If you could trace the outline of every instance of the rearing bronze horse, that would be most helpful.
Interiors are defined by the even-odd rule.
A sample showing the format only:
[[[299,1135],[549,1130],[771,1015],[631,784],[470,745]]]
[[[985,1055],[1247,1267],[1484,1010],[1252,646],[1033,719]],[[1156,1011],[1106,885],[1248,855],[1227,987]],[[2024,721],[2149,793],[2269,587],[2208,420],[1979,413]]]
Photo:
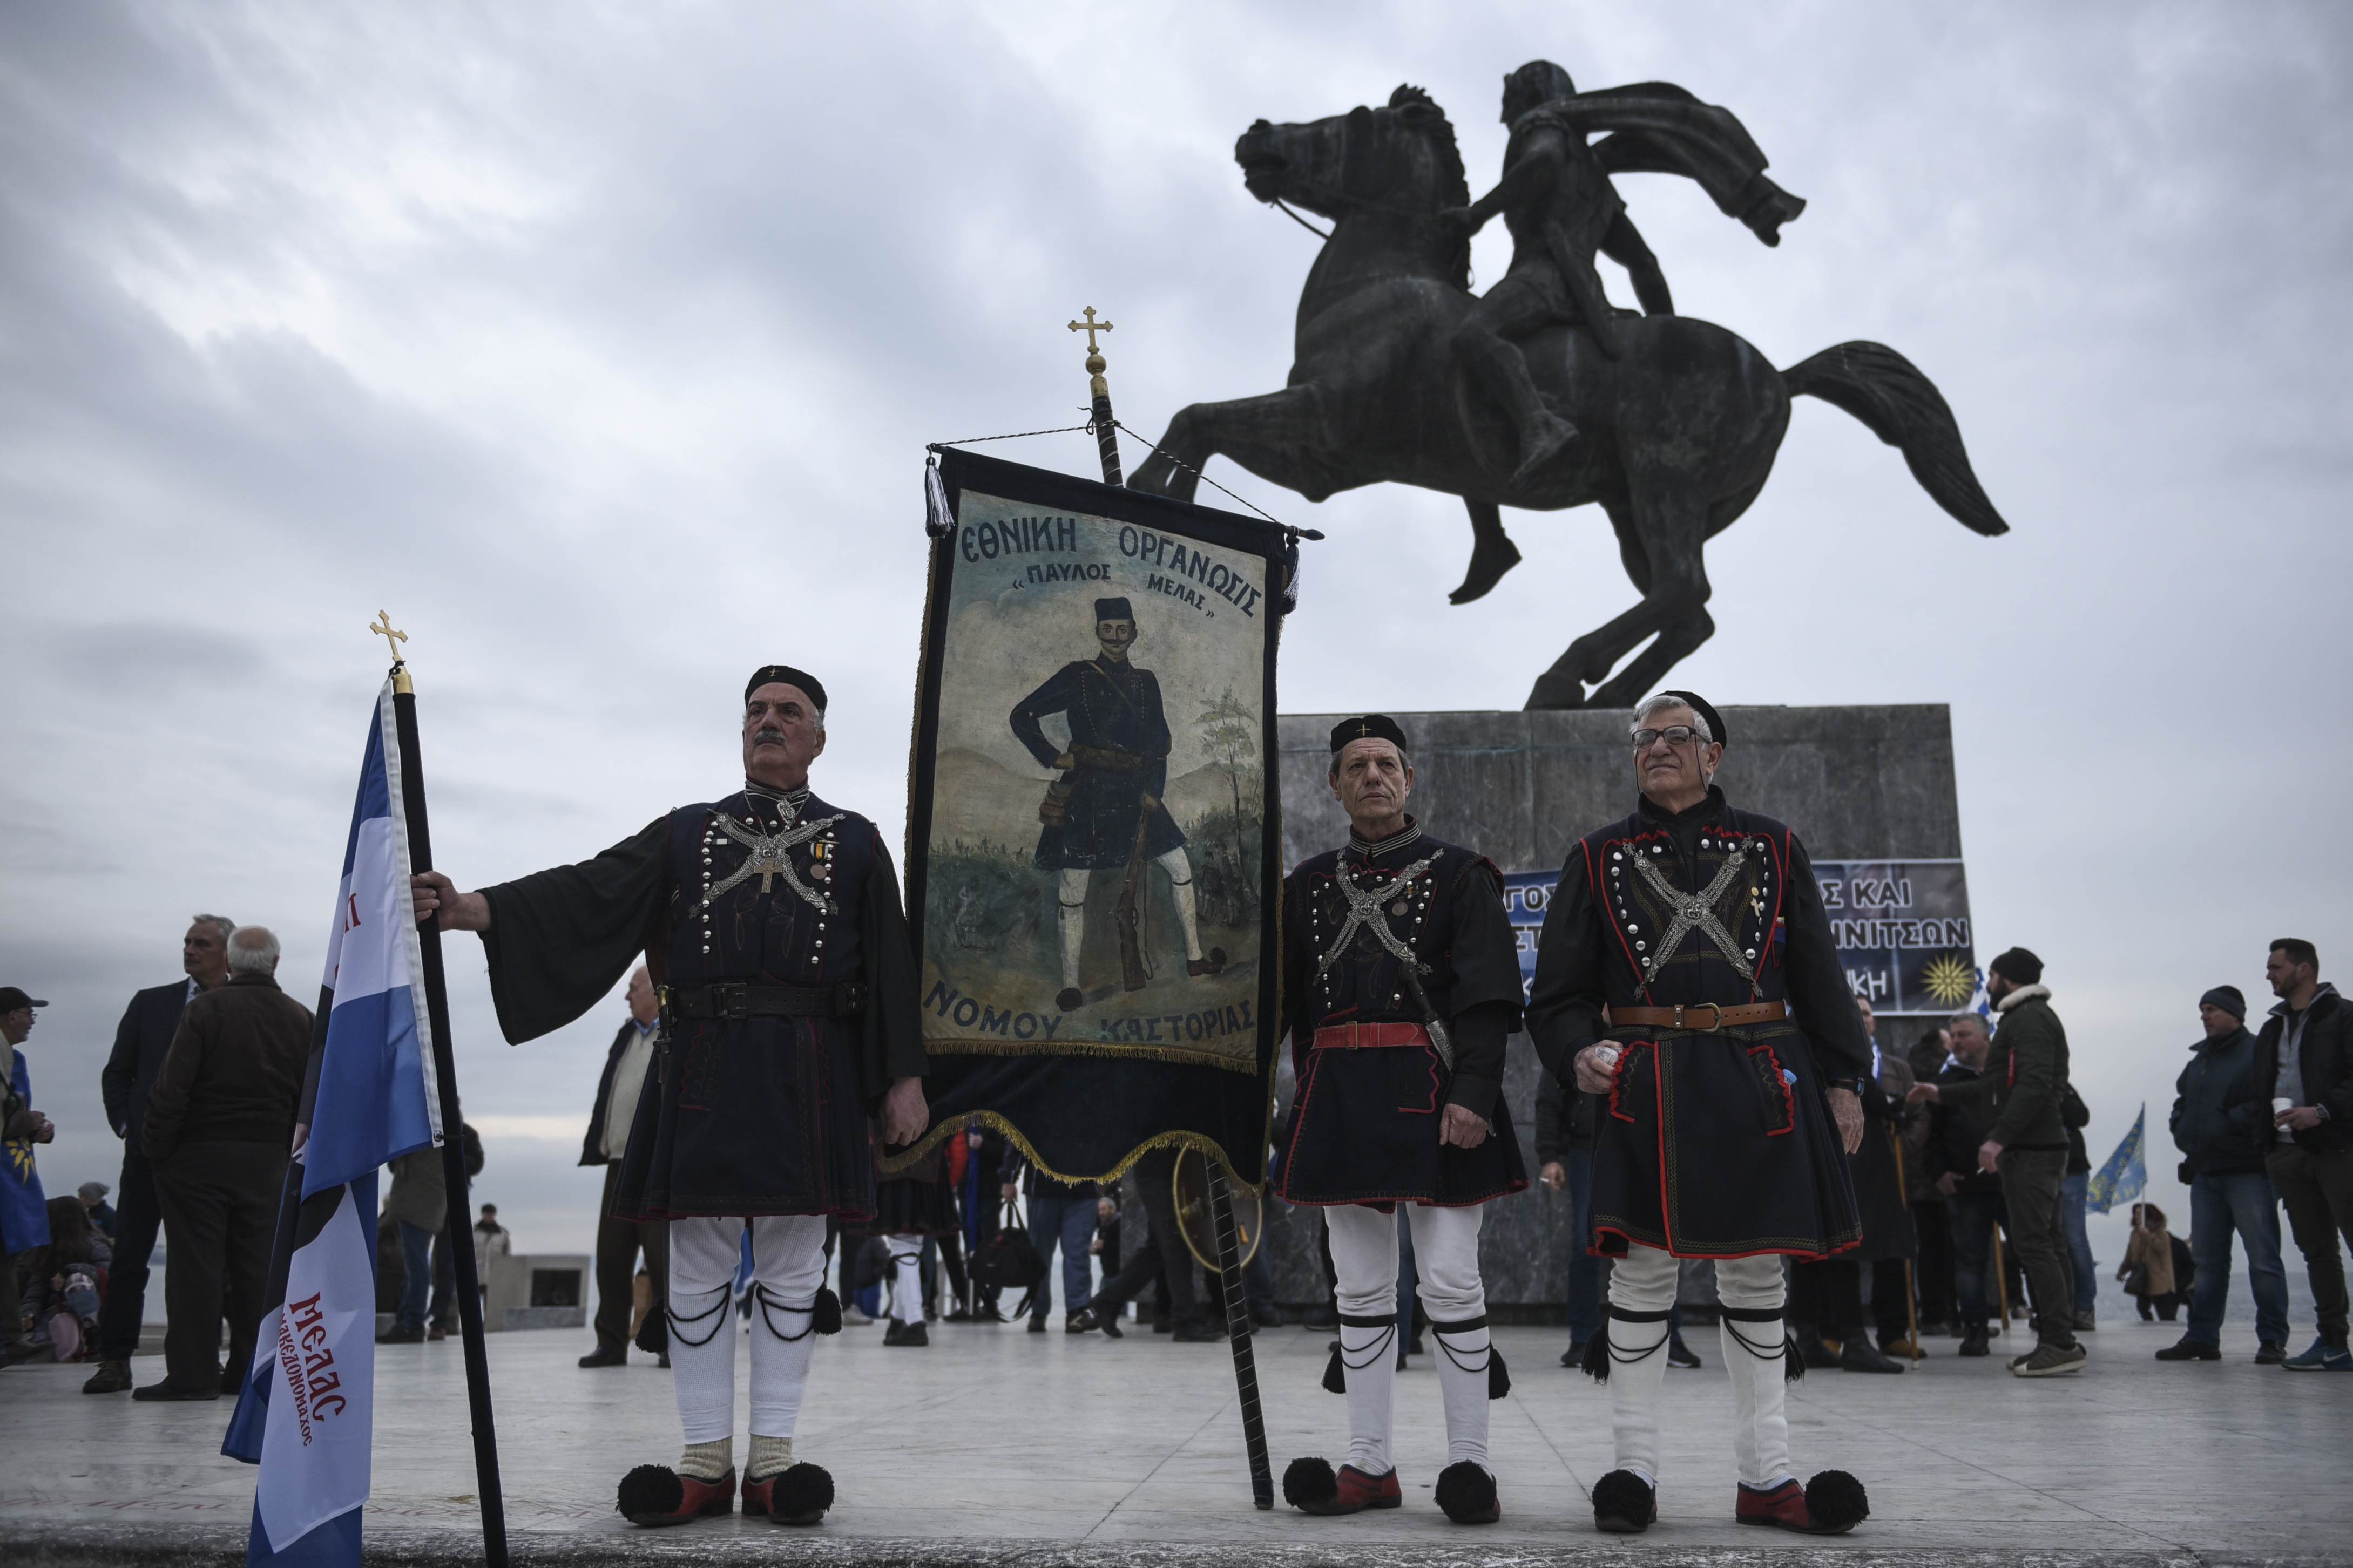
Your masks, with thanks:
[[[1867,341],[1841,343],[1781,372],[1729,330],[1691,317],[1618,314],[1623,358],[1607,358],[1590,331],[1556,324],[1520,342],[1535,385],[1580,434],[1523,480],[1514,481],[1514,433],[1503,410],[1459,370],[1449,342],[1471,307],[1467,239],[1440,216],[1470,201],[1463,168],[1447,116],[1421,89],[1400,86],[1388,105],[1303,124],[1253,124],[1235,149],[1251,195],[1315,211],[1335,226],[1307,278],[1296,316],[1294,365],[1284,391],[1181,409],[1132,486],[1191,500],[1198,468],[1215,453],[1317,502],[1341,490],[1388,480],[1462,496],[1474,530],[1474,558],[1456,604],[1482,595],[1519,557],[1501,527],[1500,506],[1554,510],[1599,501],[1613,523],[1626,573],[1643,598],[1636,606],[1576,641],[1535,683],[1526,708],[1630,707],[1713,634],[1704,542],[1740,516],[1762,489],[1788,426],[1790,396],[1810,394],[1842,408],[1902,453],[1919,483],[1941,507],[1975,532],[1998,536],[2008,528],[1975,479],[1952,412],[1929,380],[1894,350]]]

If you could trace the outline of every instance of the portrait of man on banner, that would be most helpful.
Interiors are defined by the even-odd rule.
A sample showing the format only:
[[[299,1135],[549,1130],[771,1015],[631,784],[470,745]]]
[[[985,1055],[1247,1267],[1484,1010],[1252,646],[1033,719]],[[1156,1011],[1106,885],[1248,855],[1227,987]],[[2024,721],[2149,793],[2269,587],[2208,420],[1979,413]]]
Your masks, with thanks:
[[[927,1042],[947,1050],[1133,1054],[1255,1068],[1262,938],[1261,866],[1265,838],[1262,677],[1269,609],[1263,557],[1104,517],[1040,511],[1032,504],[965,494],[939,661],[939,716],[926,858],[929,900],[923,924]]]

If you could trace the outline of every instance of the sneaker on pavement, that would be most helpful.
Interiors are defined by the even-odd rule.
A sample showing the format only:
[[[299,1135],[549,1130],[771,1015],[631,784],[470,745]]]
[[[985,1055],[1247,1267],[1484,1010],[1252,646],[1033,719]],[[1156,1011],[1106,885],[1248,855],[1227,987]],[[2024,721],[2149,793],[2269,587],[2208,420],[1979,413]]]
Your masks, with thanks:
[[[1905,1363],[1896,1360],[1871,1345],[1866,1336],[1858,1333],[1842,1342],[1838,1363],[1844,1371],[1877,1373],[1900,1373],[1907,1370]]]
[[[2034,1352],[2012,1364],[2010,1369],[2014,1374],[2022,1377],[2043,1377],[2071,1374],[2081,1370],[2088,1359],[2087,1351],[2080,1345],[2062,1347],[2046,1343],[2038,1346]]]
[[[871,1324],[876,1320],[849,1302],[843,1302],[841,1308],[841,1321],[844,1326],[863,1326]]]
[[[1566,1368],[1579,1369],[1586,1354],[1587,1342],[1583,1340],[1573,1340],[1560,1357],[1560,1365]]]
[[[2097,1331],[2095,1309],[2084,1309],[2076,1313],[2073,1326],[2076,1331]]]
[[[1701,1368],[1704,1364],[1700,1357],[1684,1343],[1679,1335],[1671,1336],[1667,1355],[1668,1366],[1687,1370]]]
[[[1960,1357],[1985,1357],[1989,1355],[1989,1345],[1988,1334],[1983,1325],[1976,1325],[1969,1328],[1962,1336],[1962,1340],[1957,1352]]]
[[[2186,1337],[2172,1345],[2155,1352],[2155,1360],[2169,1362],[2194,1361],[2221,1361],[2221,1353],[2219,1345],[2204,1343]]]
[[[2284,1343],[2266,1342],[2260,1344],[2253,1360],[2255,1364],[2267,1365],[2283,1363],[2286,1359],[2286,1350]]]
[[[2343,1345],[2332,1345],[2324,1340],[2316,1338],[2313,1343],[2304,1353],[2285,1359],[2280,1363],[2289,1370],[2303,1371],[2353,1371],[2353,1351]]]

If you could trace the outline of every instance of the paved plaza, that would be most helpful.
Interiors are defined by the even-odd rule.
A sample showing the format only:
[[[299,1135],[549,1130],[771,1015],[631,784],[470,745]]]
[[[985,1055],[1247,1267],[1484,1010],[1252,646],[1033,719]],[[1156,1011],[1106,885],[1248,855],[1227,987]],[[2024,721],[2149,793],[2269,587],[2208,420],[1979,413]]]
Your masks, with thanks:
[[[1444,1447],[1436,1375],[1419,1357],[1398,1383],[1403,1510],[1330,1521],[1251,1508],[1229,1356],[1220,1346],[1181,1346],[1132,1325],[1125,1340],[1026,1334],[1018,1326],[935,1325],[928,1350],[885,1349],[879,1328],[850,1328],[819,1351],[797,1448],[835,1472],[840,1498],[822,1527],[798,1531],[741,1518],[652,1531],[629,1527],[612,1511],[614,1482],[633,1463],[675,1459],[677,1426],[668,1376],[649,1359],[592,1373],[572,1364],[593,1342],[585,1330],[497,1334],[490,1342],[510,1529],[518,1560],[554,1563],[642,1558],[897,1563],[1690,1562],[1824,1554],[1856,1563],[2353,1561],[2353,1378],[2254,1367],[2251,1332],[2232,1332],[2223,1363],[2168,1365],[2149,1359],[2179,1329],[2120,1321],[2090,1335],[2091,1367],[2074,1379],[2026,1383],[1932,1341],[1939,1353],[1901,1377],[1815,1372],[1790,1391],[1794,1447],[1802,1469],[1844,1467],[1866,1479],[1874,1516],[1852,1535],[1826,1542],[1734,1526],[1725,1383],[1712,1329],[1694,1334],[1706,1368],[1669,1373],[1666,1465],[1658,1527],[1640,1539],[1595,1533],[1584,1489],[1610,1466],[1607,1391],[1558,1365],[1560,1330],[1500,1330],[1515,1387],[1493,1410],[1493,1451],[1505,1516],[1493,1528],[1452,1527],[1429,1500]],[[83,1367],[24,1365],[0,1374],[0,1545],[16,1562],[241,1561],[255,1472],[216,1453],[230,1405],[149,1405],[79,1394]],[[461,1351],[454,1342],[379,1351],[375,1492],[365,1526],[371,1556],[388,1561],[479,1561]],[[1341,1457],[1344,1403],[1319,1389],[1327,1335],[1285,1328],[1257,1336],[1274,1468],[1303,1453]],[[142,1382],[161,1374],[160,1358],[141,1357]]]

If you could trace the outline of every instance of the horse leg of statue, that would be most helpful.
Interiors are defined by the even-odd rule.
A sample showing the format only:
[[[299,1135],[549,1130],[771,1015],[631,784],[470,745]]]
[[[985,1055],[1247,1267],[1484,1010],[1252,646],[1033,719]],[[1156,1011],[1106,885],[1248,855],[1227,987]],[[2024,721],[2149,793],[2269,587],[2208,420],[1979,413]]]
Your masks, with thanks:
[[[1525,707],[1530,710],[1588,707],[1631,707],[1656,679],[1713,636],[1714,623],[1704,608],[1710,593],[1702,553],[1708,511],[1696,484],[1683,476],[1652,473],[1638,480],[1630,508],[1609,507],[1630,572],[1638,553],[1645,571],[1638,583],[1645,595],[1635,606],[1578,639],[1538,679]],[[1609,674],[1620,659],[1654,637],[1655,640],[1613,679]]]
[[[1462,605],[1476,601],[1491,591],[1505,573],[1520,563],[1522,556],[1504,531],[1498,505],[1464,499],[1473,531],[1473,552],[1464,582],[1449,595],[1451,604]]]
[[[1211,456],[1222,454],[1260,478],[1320,501],[1339,487],[1327,479],[1324,456],[1335,445],[1319,385],[1309,381],[1278,392],[1228,401],[1187,405],[1172,419],[1154,455],[1136,469],[1128,488],[1189,501],[1195,500],[1202,468]]]

